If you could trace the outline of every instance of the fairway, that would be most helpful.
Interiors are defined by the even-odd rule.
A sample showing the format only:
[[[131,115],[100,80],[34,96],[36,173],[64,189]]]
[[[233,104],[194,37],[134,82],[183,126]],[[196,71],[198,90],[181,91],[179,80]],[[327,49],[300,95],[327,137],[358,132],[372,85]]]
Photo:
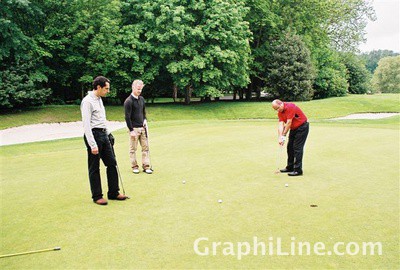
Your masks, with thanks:
[[[279,159],[276,127],[278,122],[271,120],[250,120],[170,121],[150,123],[150,147],[154,175],[133,175],[129,168],[128,139],[124,129],[113,133],[116,139],[115,149],[126,192],[132,198],[127,201],[112,201],[105,207],[95,205],[91,200],[87,172],[86,153],[82,138],[1,147],[1,239],[0,255],[61,246],[62,250],[0,259],[0,269],[129,269],[160,268],[175,269],[204,268],[208,269],[245,268],[388,268],[399,268],[399,116],[390,120],[335,122],[321,121],[311,122],[304,158],[304,176],[291,178],[284,174],[275,174],[278,159],[280,168],[285,167],[285,158]],[[252,251],[238,259],[237,242],[253,243],[255,237],[268,245],[270,239],[282,239],[282,250],[288,253],[292,242],[323,242],[330,251],[336,242],[349,243],[382,242],[382,255],[318,255],[314,254],[281,256],[277,254],[254,255]],[[208,257],[195,254],[194,243],[198,238],[209,238],[198,245],[200,250],[211,249]],[[224,241],[235,244],[234,255],[223,255]],[[101,164],[103,192],[106,194],[105,167]],[[212,241],[222,243],[214,256],[212,252]]]

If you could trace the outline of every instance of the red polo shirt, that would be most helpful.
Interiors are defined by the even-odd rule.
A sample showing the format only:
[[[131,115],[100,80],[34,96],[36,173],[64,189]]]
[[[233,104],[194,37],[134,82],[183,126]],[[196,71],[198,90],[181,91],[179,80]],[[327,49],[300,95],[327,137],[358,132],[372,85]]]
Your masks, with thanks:
[[[286,123],[288,119],[292,119],[292,124],[290,130],[294,130],[301,126],[301,125],[307,121],[307,118],[300,108],[295,105],[294,103],[290,103],[284,102],[284,108],[282,112],[278,112],[278,115],[279,121],[282,121]]]

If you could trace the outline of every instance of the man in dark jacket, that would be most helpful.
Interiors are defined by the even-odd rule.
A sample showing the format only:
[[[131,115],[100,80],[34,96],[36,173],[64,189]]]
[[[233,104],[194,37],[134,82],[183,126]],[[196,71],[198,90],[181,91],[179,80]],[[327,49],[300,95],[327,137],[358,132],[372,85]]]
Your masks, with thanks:
[[[147,129],[147,124],[144,98],[140,96],[144,86],[143,81],[139,80],[134,80],[132,84],[132,92],[129,96],[124,102],[125,114],[125,119],[127,126],[129,130],[129,149],[131,165],[133,173],[137,174],[140,172],[136,157],[136,153],[138,144],[139,141],[142,149],[142,167],[144,172],[148,174],[152,174],[152,170],[150,169],[149,150],[146,127]]]

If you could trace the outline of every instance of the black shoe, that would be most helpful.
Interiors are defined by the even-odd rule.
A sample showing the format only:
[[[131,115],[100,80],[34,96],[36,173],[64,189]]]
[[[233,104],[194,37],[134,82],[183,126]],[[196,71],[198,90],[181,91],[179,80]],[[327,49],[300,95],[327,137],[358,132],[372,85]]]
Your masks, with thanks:
[[[304,173],[300,172],[294,171],[287,174],[290,176],[300,176]]]
[[[281,169],[280,172],[283,173],[289,173],[294,171],[292,170],[290,170],[286,168],[285,169]]]

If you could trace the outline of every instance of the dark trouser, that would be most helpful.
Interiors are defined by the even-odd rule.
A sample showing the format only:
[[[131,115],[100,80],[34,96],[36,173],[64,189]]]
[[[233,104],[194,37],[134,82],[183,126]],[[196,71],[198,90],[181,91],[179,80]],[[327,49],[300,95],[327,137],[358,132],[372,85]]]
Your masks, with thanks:
[[[93,202],[103,197],[101,184],[100,171],[100,157],[107,168],[108,192],[108,198],[115,198],[119,193],[117,166],[116,160],[109,140],[106,132],[101,130],[93,129],[92,131],[99,150],[99,154],[95,155],[91,154],[91,149],[87,141],[86,136],[84,136],[84,140],[87,148],[88,154],[88,165],[90,186],[92,194]]]
[[[304,146],[309,132],[309,124],[310,123],[306,122],[294,130],[290,130],[289,139],[287,147],[288,160],[287,161],[287,169],[291,171],[296,171],[302,174],[302,163]]]

